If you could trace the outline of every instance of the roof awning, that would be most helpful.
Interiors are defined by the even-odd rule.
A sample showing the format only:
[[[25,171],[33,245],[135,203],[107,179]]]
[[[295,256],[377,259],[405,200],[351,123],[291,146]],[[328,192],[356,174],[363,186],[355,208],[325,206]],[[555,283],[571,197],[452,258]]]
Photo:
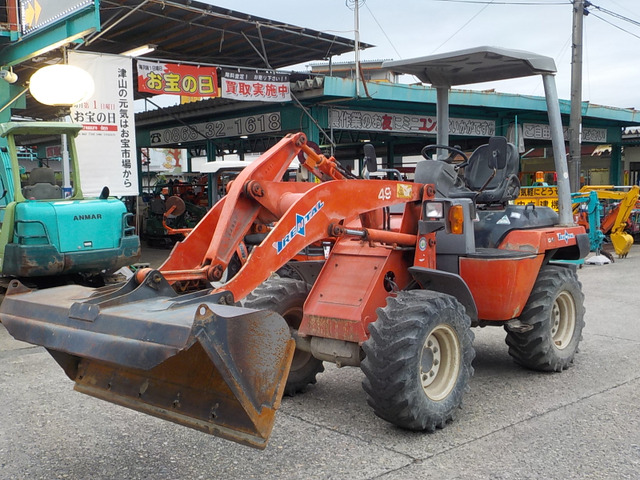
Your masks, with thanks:
[[[530,76],[546,73],[551,74],[556,72],[555,62],[552,58],[524,51],[485,46],[441,54],[421,57],[412,59],[396,61],[387,61],[383,63],[383,68],[387,68],[395,72],[414,75],[423,82],[438,87],[448,87]]]

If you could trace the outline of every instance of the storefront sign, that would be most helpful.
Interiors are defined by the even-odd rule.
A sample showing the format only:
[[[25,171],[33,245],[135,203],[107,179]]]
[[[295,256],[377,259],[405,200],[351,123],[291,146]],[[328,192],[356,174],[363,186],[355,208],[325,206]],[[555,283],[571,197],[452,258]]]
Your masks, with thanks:
[[[523,123],[523,136],[525,139],[546,140],[551,140],[550,126],[546,124],[541,124]],[[593,143],[607,143],[607,129],[601,128],[582,128],[582,142]],[[568,126],[563,126],[563,133],[565,141],[569,139]]]
[[[515,199],[514,204],[519,205],[527,205],[532,204],[536,206],[546,206],[558,211],[558,190],[556,186],[551,186],[541,187],[521,187],[519,197]]]
[[[83,129],[79,134],[76,141],[79,159],[80,175],[83,193],[87,196],[99,196],[104,186],[108,187],[112,196],[127,196],[138,195],[137,156],[134,121],[132,59],[128,57],[74,52],[69,53],[69,63],[82,68],[93,76],[95,83],[95,94],[88,100],[71,108],[72,121],[83,124]]]
[[[402,133],[428,134],[435,135],[437,131],[437,120],[435,116],[414,115],[371,111],[333,109],[330,113],[331,128],[346,130],[360,130]],[[495,121],[487,120],[456,118],[449,118],[449,135],[476,136],[493,136],[495,132]]]
[[[290,78],[288,74],[256,72],[243,70],[236,70],[222,69],[222,97],[238,100],[249,101],[276,102],[291,101],[290,88]]]
[[[201,141],[207,139],[212,139],[273,132],[279,132],[281,129],[281,118],[279,112],[272,112],[263,114],[227,119],[170,128],[158,130],[154,130],[150,132],[151,144],[155,146],[175,144],[185,142]]]
[[[191,97],[218,97],[218,80],[216,67],[202,67],[190,65],[184,65],[143,61],[139,60],[136,62],[138,75],[138,91],[156,94],[162,94],[181,95]]]
[[[20,0],[21,32],[25,35],[63,19],[84,8],[94,5],[94,0]]]

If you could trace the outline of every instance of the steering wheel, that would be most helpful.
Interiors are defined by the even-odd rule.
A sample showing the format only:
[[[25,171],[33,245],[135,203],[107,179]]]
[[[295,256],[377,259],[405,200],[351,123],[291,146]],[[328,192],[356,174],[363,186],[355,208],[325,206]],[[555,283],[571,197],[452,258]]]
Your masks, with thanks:
[[[452,147],[445,145],[434,144],[425,146],[421,151],[421,155],[428,160],[432,160],[432,158],[426,154],[433,150],[443,149],[448,151],[463,156],[463,162],[455,166],[456,171],[457,170],[466,166],[469,164],[469,159],[465,153],[458,148]],[[446,163],[451,164],[454,156],[450,155],[447,159],[438,160]]]

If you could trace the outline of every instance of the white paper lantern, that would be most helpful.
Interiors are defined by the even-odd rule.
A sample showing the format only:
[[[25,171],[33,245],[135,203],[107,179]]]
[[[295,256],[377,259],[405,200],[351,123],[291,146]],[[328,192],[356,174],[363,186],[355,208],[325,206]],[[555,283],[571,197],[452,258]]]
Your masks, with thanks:
[[[84,70],[75,66],[64,64],[57,64],[44,67],[35,72],[31,77],[29,87],[31,95],[39,102],[46,105],[57,106],[70,106],[88,99],[94,94],[95,85],[92,76]]]

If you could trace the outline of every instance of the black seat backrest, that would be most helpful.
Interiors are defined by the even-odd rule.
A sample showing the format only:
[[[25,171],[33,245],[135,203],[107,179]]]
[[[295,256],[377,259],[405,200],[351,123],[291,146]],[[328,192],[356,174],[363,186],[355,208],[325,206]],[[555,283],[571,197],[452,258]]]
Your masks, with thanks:
[[[27,199],[58,199],[62,198],[62,190],[60,186],[56,184],[54,170],[48,167],[36,167],[30,172],[27,185],[22,188],[22,194]]]
[[[452,164],[437,160],[423,160],[417,163],[414,178],[414,183],[430,184],[434,184],[436,189],[436,196],[443,198],[475,198],[476,193],[468,189]]]
[[[465,181],[468,188],[479,193],[476,198],[476,204],[504,204],[518,197],[520,188],[520,183],[517,175],[519,167],[519,155],[515,145],[508,143],[505,137],[491,137],[488,143],[477,148],[470,157],[469,164],[465,169]]]

